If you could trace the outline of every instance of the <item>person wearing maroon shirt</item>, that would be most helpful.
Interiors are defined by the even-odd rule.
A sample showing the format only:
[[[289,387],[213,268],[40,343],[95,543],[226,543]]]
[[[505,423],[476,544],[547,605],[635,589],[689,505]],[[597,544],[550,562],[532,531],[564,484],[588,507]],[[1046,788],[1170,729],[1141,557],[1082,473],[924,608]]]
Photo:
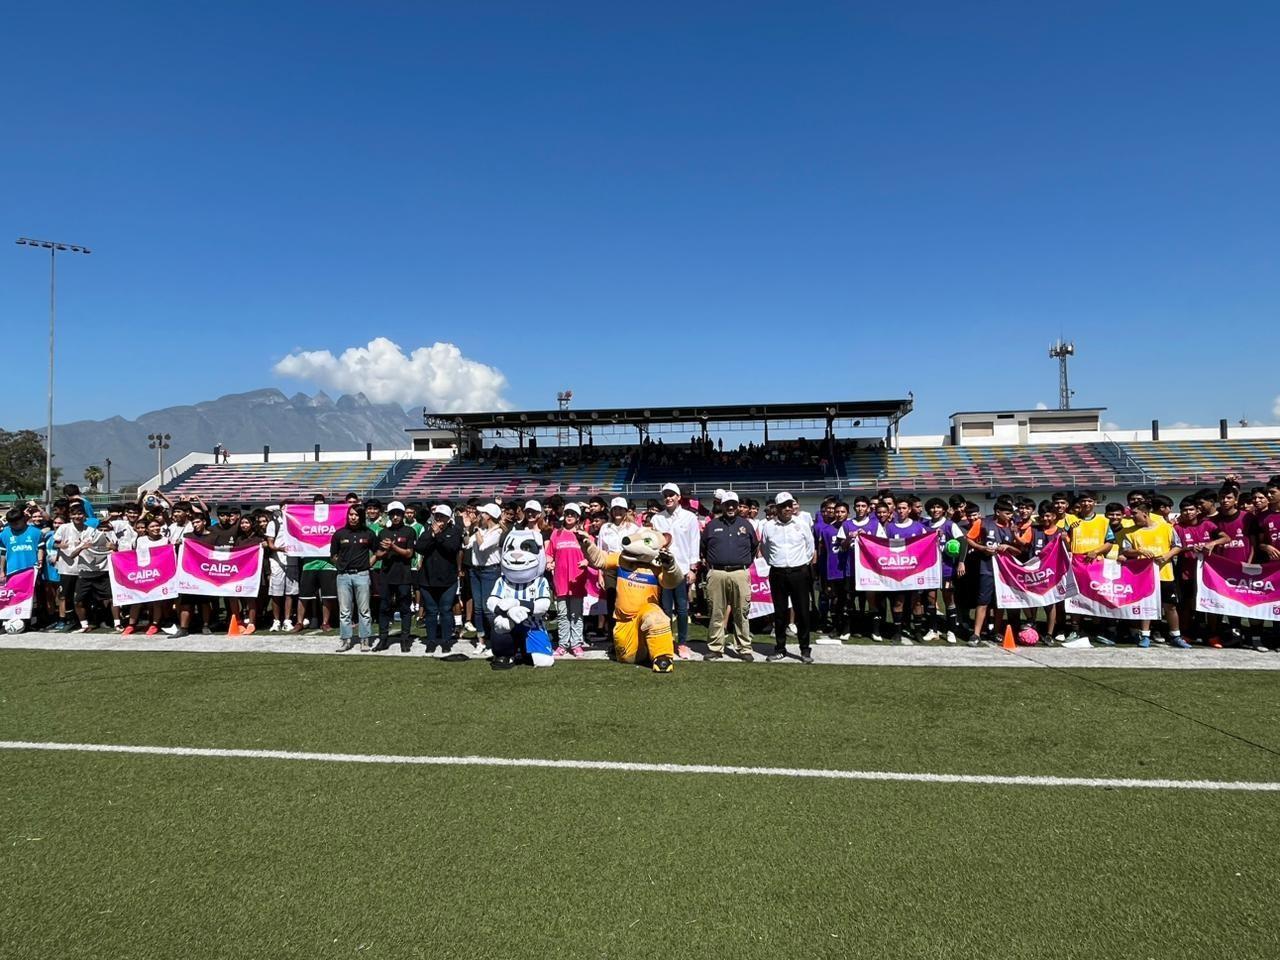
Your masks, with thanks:
[[[1255,543],[1257,538],[1255,518],[1249,513],[1239,508],[1239,488],[1233,483],[1225,483],[1219,491],[1217,512],[1212,518],[1219,530],[1228,538],[1225,544],[1206,548],[1207,553],[1217,553],[1225,558],[1243,563],[1252,562]],[[1224,616],[1222,620],[1226,626],[1225,637],[1215,644],[1216,637],[1211,636],[1210,644],[1214,646],[1241,646],[1245,640],[1240,618]]]

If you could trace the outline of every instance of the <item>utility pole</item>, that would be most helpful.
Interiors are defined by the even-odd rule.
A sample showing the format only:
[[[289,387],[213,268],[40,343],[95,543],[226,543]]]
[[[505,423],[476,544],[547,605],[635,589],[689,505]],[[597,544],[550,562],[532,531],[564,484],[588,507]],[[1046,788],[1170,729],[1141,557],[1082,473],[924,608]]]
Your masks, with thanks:
[[[50,256],[49,356],[47,407],[46,460],[45,501],[47,507],[52,504],[53,411],[55,326],[56,310],[56,256],[58,252],[68,252],[88,255],[92,252],[87,248],[79,245],[20,237],[15,242],[20,245],[49,250]]]
[[[1059,361],[1059,410],[1067,410],[1071,408],[1071,398],[1072,392],[1069,387],[1068,378],[1068,358],[1075,354],[1074,343],[1059,339],[1049,347],[1049,357]]]

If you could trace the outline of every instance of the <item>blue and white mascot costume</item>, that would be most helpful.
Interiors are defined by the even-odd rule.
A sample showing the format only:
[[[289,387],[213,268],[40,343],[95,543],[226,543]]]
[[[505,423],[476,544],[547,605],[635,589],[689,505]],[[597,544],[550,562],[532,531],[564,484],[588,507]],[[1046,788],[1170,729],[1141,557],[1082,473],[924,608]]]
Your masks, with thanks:
[[[492,618],[491,644],[493,669],[506,669],[522,662],[532,662],[534,666],[551,666],[554,662],[551,643],[542,619],[552,605],[550,585],[545,577],[546,561],[543,538],[537,530],[517,529],[506,534],[501,547],[501,573],[485,605]]]

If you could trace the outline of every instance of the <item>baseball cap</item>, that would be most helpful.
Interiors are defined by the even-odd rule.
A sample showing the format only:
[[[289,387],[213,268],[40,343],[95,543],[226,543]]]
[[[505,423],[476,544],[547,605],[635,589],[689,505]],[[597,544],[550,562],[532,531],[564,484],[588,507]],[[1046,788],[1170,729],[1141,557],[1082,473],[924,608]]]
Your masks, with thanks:
[[[580,516],[582,515],[582,509],[580,505],[575,502],[569,502],[564,505],[562,512],[572,512]]]
[[[527,511],[530,510],[541,513],[543,508],[539,501],[533,500],[527,500],[523,508]]]
[[[432,514],[440,515],[451,519],[453,515],[453,509],[447,504],[440,504],[432,508]]]
[[[620,496],[611,499],[609,504],[610,508],[621,508],[626,509],[630,506],[626,498],[621,496]]]
[[[405,512],[405,507],[403,503],[399,501],[392,501],[386,508],[387,513],[397,512],[398,511],[402,513]]]
[[[722,491],[719,496],[722,504],[731,502],[736,503],[740,502],[739,497],[736,492],[729,490],[731,491]]]
[[[681,492],[679,486],[673,483],[667,483],[661,487],[661,492],[664,493],[672,492],[679,496]]]
[[[501,508],[495,503],[490,502],[483,505],[479,508],[479,512],[484,513],[496,520],[501,516]]]
[[[774,500],[775,504],[779,506],[789,503],[795,502],[795,498],[788,492],[783,491],[777,494]]]

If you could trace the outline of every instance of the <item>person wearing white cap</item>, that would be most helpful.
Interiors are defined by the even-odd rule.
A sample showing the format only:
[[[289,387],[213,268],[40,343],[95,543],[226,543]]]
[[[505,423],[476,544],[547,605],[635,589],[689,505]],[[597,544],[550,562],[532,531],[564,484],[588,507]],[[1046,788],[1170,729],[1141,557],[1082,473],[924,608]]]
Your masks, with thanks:
[[[437,651],[447,654],[452,647],[454,620],[452,609],[458,585],[458,557],[461,547],[461,529],[452,520],[453,510],[447,503],[433,506],[429,524],[415,544],[415,551],[423,557],[422,575],[423,581],[422,595],[426,633],[424,641],[428,652]]]
[[[615,496],[609,503],[609,519],[601,525],[597,538],[597,546],[608,555],[621,552],[623,538],[638,532],[640,528],[635,522],[629,503],[625,497]],[[616,599],[617,577],[617,569],[604,569],[603,574],[604,591],[606,604],[606,614],[612,615]]]
[[[525,529],[536,530],[541,530],[543,523],[543,508],[541,502],[531,499],[524,504],[523,512],[523,516],[520,526]]]
[[[393,501],[385,508],[389,523],[377,532],[377,548],[373,556],[382,564],[381,583],[383,594],[378,616],[379,638],[374,647],[375,652],[385,651],[391,646],[390,627],[394,613],[400,613],[400,628],[399,643],[402,652],[408,653],[413,644],[411,604],[414,590],[414,572],[412,567],[416,537],[415,531],[405,523],[406,509],[401,501]]]
[[[754,561],[758,545],[757,535],[750,522],[738,514],[739,498],[734,491],[722,491],[720,498],[722,512],[704,527],[701,536],[701,554],[708,567],[707,590],[711,605],[708,639],[709,658],[718,659],[724,655],[726,614],[730,616],[735,652],[744,660],[754,660],[749,621],[751,598],[750,569]]]
[[[695,582],[700,548],[700,527],[696,514],[683,508],[680,503],[681,489],[674,483],[667,483],[661,489],[664,508],[652,517],[652,528],[671,536],[670,551],[679,567],[685,572],[682,582],[672,589],[662,589],[661,606],[670,616],[674,614],[677,620],[677,654],[682,659],[687,659],[692,655],[688,643],[689,612],[688,589]]]
[[[463,545],[470,553],[470,574],[474,611],[474,621],[477,632],[475,643],[477,653],[485,654],[491,616],[487,608],[487,602],[500,574],[501,542],[504,531],[499,522],[501,510],[496,503],[489,502],[479,507],[476,526],[467,532]]]
[[[809,623],[812,587],[812,569],[817,555],[812,524],[789,493],[783,492],[775,496],[776,518],[765,522],[761,539],[763,555],[770,568],[770,586],[774,607],[775,651],[767,658],[772,661],[785,659],[789,607],[794,613],[801,661],[812,664]]]

